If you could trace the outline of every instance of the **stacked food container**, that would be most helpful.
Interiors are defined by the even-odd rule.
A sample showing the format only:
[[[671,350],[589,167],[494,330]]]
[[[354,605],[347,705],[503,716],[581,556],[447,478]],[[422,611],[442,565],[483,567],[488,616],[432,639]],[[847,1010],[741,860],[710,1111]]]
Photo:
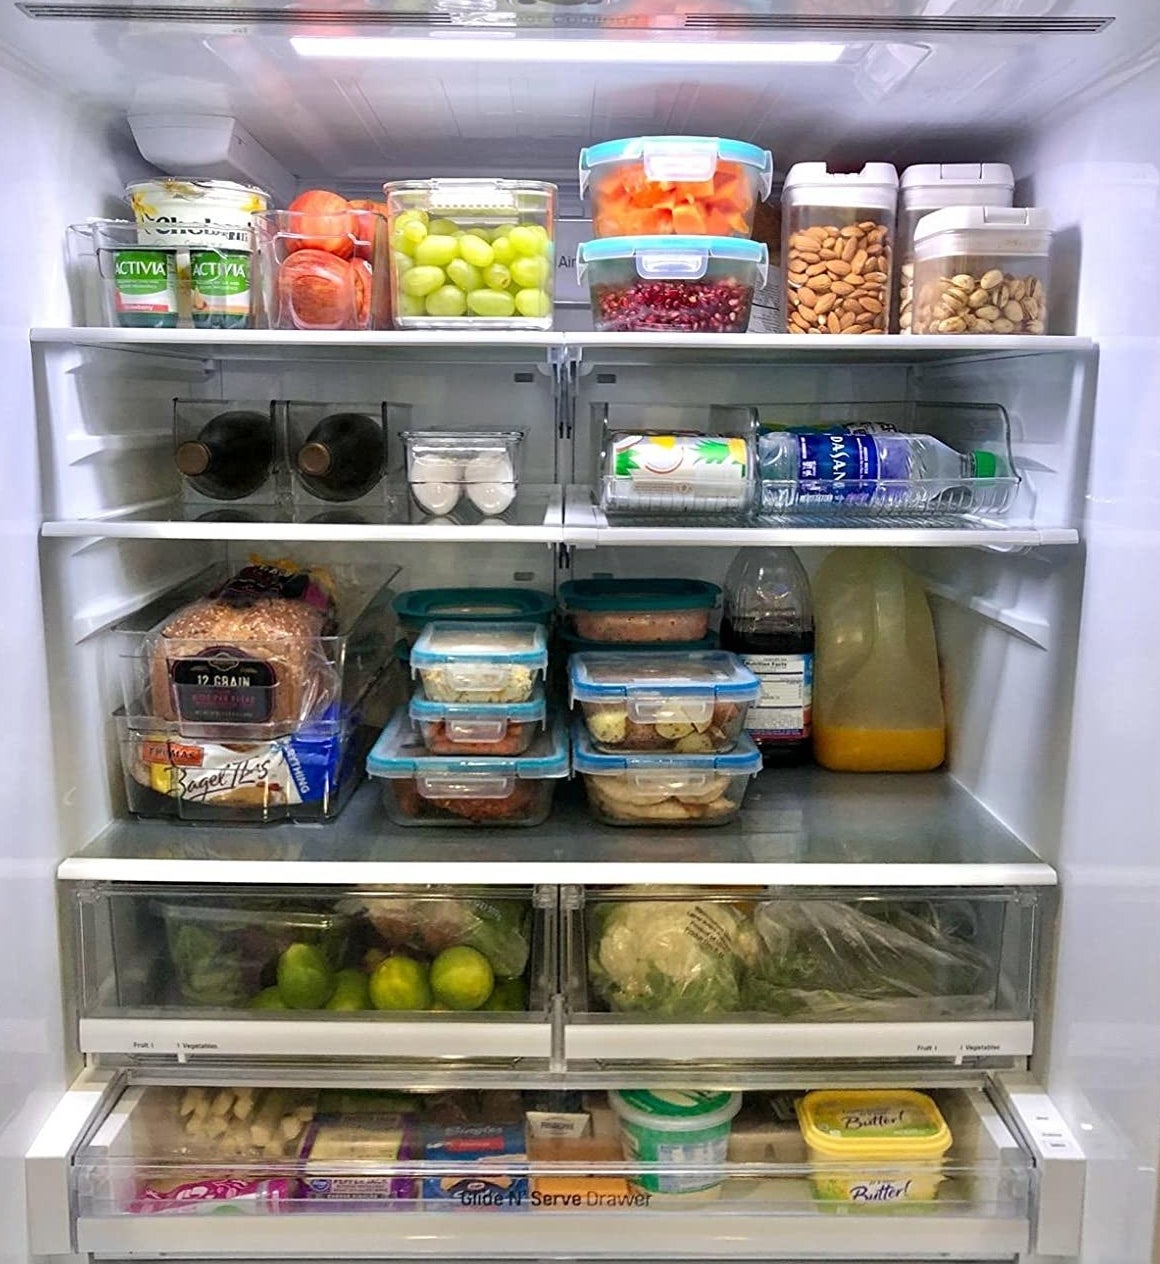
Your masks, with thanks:
[[[765,282],[768,266],[768,248],[751,240],[757,203],[770,195],[774,161],[769,151],[741,142],[705,137],[659,136],[612,141],[583,149],[580,159],[581,191],[591,188],[594,240],[581,245],[576,259],[580,284],[588,279],[594,325],[598,331],[638,331],[743,333],[747,329],[755,286]]]

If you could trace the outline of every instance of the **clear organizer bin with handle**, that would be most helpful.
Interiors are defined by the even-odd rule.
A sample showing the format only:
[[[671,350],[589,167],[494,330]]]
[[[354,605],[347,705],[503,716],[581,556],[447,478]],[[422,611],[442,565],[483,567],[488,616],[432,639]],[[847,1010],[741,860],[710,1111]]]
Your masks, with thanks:
[[[759,405],[760,429],[758,445],[761,515],[787,518],[821,514],[848,519],[911,517],[991,518],[1008,514],[1015,504],[1022,480],[1011,448],[1011,419],[1002,405],[982,403],[849,402]]]

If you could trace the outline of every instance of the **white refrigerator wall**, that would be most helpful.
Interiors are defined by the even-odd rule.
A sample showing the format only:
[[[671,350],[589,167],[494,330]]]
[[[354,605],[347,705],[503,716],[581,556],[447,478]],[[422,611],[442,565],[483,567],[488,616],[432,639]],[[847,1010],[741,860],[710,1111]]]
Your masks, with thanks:
[[[3,137],[4,173],[0,183],[0,219],[8,226],[0,243],[0,378],[4,385],[0,429],[3,456],[0,460],[0,713],[4,718],[3,773],[0,780],[0,1108],[0,1264],[26,1264],[23,1155],[67,1081],[59,983],[59,958],[53,881],[58,849],[38,560],[39,470],[28,329],[33,324],[69,323],[61,243],[67,222],[107,211],[106,193],[115,192],[121,182],[97,118],[70,108],[57,85],[44,81],[0,50],[0,133]]]

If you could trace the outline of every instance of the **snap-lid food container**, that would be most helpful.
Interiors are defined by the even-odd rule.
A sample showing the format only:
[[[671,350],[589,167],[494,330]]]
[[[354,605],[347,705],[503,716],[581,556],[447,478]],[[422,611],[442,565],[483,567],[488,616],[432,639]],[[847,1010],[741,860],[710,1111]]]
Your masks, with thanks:
[[[555,608],[555,601],[550,594],[531,589],[514,588],[445,588],[412,590],[399,594],[393,602],[401,629],[409,642],[413,643],[427,623],[436,621],[451,622],[511,622],[538,623],[546,628],[550,625]]]
[[[584,783],[590,813],[601,823],[617,826],[708,826],[728,823],[739,814],[750,781],[762,768],[762,755],[748,735],[742,733],[732,752],[714,754],[627,753],[611,754],[598,750],[586,729],[577,723],[573,744],[573,767]]]
[[[816,1198],[830,1202],[845,1202],[872,1209],[900,1202],[928,1202],[936,1198],[943,1179],[943,1159],[953,1142],[952,1135],[935,1102],[926,1094],[900,1089],[825,1090],[808,1093],[797,1102],[797,1114],[812,1166],[811,1184]]]
[[[682,136],[645,136],[605,142],[583,149],[580,158],[580,189],[591,191],[593,227],[596,237],[664,234],[751,237],[757,203],[769,197],[773,173],[773,156],[769,151],[747,143],[712,137]]]
[[[600,578],[566,581],[560,588],[560,602],[566,618],[578,637],[594,642],[619,643],[651,643],[700,641],[708,634],[710,617],[719,602],[721,591],[717,585],[701,580],[656,578],[626,579]]]
[[[524,755],[511,757],[430,755],[404,708],[398,711],[373,748],[366,763],[369,776],[380,780],[385,811],[394,823],[404,826],[535,826],[548,817],[556,784],[570,774],[569,744],[565,726],[557,719]]]
[[[577,252],[577,275],[580,283],[588,282],[594,327],[598,331],[632,331],[741,333],[747,330],[755,286],[766,282],[769,249],[763,244],[738,237],[674,235],[610,237],[583,243]]]
[[[938,163],[909,166],[901,176],[897,251],[896,256],[897,283],[893,310],[896,315],[892,325],[905,333],[911,330],[913,311],[915,230],[922,217],[945,207],[970,205],[981,206],[1011,207],[1014,194],[1014,175],[1009,165],[1000,163]]]
[[[383,186],[390,223],[394,322],[396,328],[461,329],[551,329],[554,317],[556,185],[528,180],[441,178],[392,182]]]
[[[429,699],[420,684],[413,695],[408,708],[411,719],[420,733],[427,750],[434,754],[493,755],[520,755],[528,749],[545,727],[547,710],[543,688],[537,685],[531,697],[525,702],[477,703],[470,702],[458,703],[442,702]]]
[[[546,674],[548,660],[547,637],[543,625],[526,623],[497,624],[437,622],[426,626],[411,650],[410,661],[412,675],[421,678],[427,698],[443,702],[524,702],[531,698],[536,682]]]
[[[957,206],[931,213],[920,220],[915,235],[915,294],[912,332],[916,334],[1044,334],[1047,328],[1049,267],[1052,236],[1049,211],[1033,208]]]
[[[724,1178],[732,1120],[742,1106],[742,1094],[720,1091],[623,1089],[609,1091],[608,1100],[619,1121],[625,1160],[657,1166],[661,1169],[635,1173],[629,1177],[630,1185],[658,1200],[718,1197]],[[662,1170],[668,1164],[674,1171]]]
[[[570,694],[573,704],[579,704],[584,724],[596,747],[606,752],[645,751],[693,754],[728,751],[739,741],[748,709],[760,694],[760,680],[734,654],[712,649],[704,652],[660,652],[648,655],[619,652],[575,654],[569,661]]]
[[[524,432],[520,430],[468,431],[446,431],[406,430],[400,434],[406,453],[406,476],[411,495],[422,510],[437,517],[450,514],[464,498],[486,517],[497,516],[506,511],[517,498],[519,461]]]
[[[899,178],[892,164],[871,162],[855,173],[831,172],[824,162],[795,163],[787,175],[782,194],[782,261],[786,276],[786,332],[793,334],[883,334],[889,329],[892,260]]]

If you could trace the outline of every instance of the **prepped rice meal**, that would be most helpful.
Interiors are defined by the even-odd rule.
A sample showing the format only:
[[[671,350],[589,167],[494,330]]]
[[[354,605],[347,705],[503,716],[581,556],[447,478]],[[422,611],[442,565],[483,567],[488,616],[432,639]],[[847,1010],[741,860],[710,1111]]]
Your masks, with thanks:
[[[560,589],[561,603],[577,635],[586,640],[609,643],[646,643],[699,641],[708,634],[710,616],[719,600],[721,590],[717,585],[697,580],[652,578],[640,579],[595,578],[565,582]]]

